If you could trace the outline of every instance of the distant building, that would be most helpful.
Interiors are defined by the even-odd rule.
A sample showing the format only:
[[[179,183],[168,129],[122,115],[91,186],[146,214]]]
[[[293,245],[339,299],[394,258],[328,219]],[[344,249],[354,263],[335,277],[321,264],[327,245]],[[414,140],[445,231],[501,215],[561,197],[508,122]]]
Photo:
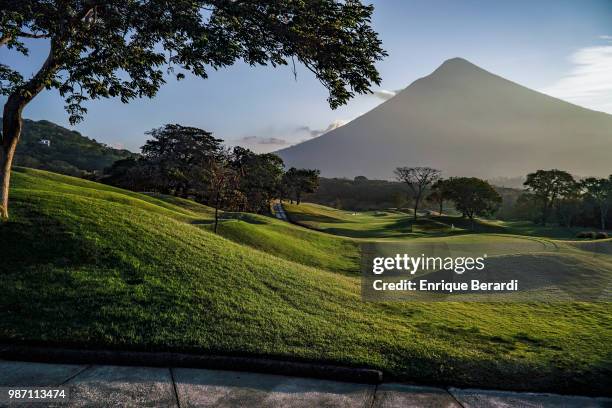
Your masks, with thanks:
[[[39,144],[46,145],[44,146],[50,147],[51,143],[52,142],[48,139],[41,139],[39,142]]]

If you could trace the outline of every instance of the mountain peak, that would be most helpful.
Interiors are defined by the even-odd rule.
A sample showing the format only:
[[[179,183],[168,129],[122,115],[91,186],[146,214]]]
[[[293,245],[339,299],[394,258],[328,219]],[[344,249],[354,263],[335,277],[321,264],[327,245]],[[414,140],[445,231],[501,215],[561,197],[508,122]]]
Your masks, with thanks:
[[[431,75],[448,72],[457,73],[463,72],[478,71],[482,72],[486,70],[484,70],[478,66],[467,60],[459,57],[455,57],[447,60],[442,63]]]
[[[417,80],[394,97],[345,125],[322,136],[278,152],[288,167],[319,168],[323,177],[351,177],[362,175],[371,178],[391,179],[395,166],[432,166],[443,171],[446,177],[467,175],[488,178],[520,175],[543,168],[562,168],[575,174],[601,176],[609,174],[609,151],[612,145],[609,134],[612,127],[612,116],[587,110],[529,89],[481,68],[462,58],[453,58],[443,62],[435,72]]]

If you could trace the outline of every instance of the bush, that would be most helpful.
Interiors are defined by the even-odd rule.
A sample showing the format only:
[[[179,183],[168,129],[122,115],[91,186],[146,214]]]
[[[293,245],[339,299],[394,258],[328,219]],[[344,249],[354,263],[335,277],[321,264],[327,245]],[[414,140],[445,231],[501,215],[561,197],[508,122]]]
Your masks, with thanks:
[[[609,237],[608,233],[604,232],[597,232],[595,238],[598,239],[604,239],[609,238]]]
[[[582,238],[595,239],[597,235],[595,232],[591,231],[581,231],[583,232],[579,232],[576,236],[578,238]]]

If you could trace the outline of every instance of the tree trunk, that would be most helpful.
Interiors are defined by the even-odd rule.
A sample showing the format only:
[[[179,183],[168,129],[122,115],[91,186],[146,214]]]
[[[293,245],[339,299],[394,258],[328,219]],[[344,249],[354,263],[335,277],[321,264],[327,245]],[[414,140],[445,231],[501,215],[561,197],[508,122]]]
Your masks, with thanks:
[[[0,178],[1,182],[0,189],[0,217],[1,221],[7,221],[9,216],[8,206],[9,198],[10,179],[13,160],[16,148],[21,134],[22,126],[21,114],[23,106],[16,105],[14,100],[13,102],[10,97],[4,107],[3,118],[2,147],[0,151]]]
[[[22,127],[22,112],[26,105],[37,95],[43,90],[47,81],[51,79],[59,66],[57,62],[54,58],[54,50],[58,45],[55,41],[51,41],[51,46],[47,58],[38,72],[26,83],[13,92],[8,98],[4,106],[3,113],[3,120],[0,159],[0,222],[8,220],[9,213],[8,207],[10,180],[11,172],[15,151],[21,135]]]
[[[217,233],[218,225],[218,217],[219,199],[220,196],[219,191],[216,196],[215,205],[215,214],[214,231],[215,235]]]
[[[547,203],[546,203],[543,208],[542,219],[542,226],[546,226],[546,224],[548,216],[549,208]]]
[[[414,207],[413,220],[416,221],[417,219],[417,212],[419,204],[420,196],[416,196],[415,199]]]
[[[439,205],[439,215],[441,218],[443,211],[443,200],[440,200]]]
[[[603,203],[600,207],[600,211],[601,227],[602,231],[605,231],[606,229],[606,221],[607,211],[605,211]]]

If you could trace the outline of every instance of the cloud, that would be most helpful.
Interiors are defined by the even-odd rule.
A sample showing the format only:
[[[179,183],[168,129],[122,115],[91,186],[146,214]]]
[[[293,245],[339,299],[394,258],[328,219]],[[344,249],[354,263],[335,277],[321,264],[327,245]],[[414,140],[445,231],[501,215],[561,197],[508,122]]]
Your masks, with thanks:
[[[606,40],[612,40],[612,36],[610,35],[601,35],[600,34],[599,39]]]
[[[404,89],[391,90],[381,89],[377,90],[376,90],[370,95],[376,97],[385,101],[390,99],[396,95]]]
[[[373,91],[373,95],[383,100],[388,100],[395,96],[397,93],[397,91],[393,91],[381,89],[382,90],[379,90]]]
[[[586,47],[578,50],[570,56],[570,60],[574,66],[567,74],[550,87],[540,90],[545,93],[588,108],[612,113],[612,45]],[[608,37],[612,40],[612,36],[600,36],[600,38]]]
[[[272,145],[283,146],[289,144],[287,140],[279,138],[273,137],[248,136],[247,136],[246,136],[237,140],[238,143],[258,144],[261,145]]]
[[[296,128],[296,132],[304,132],[308,133],[312,137],[317,137],[330,131],[339,128],[349,122],[345,120],[335,120],[324,129],[314,129],[307,126],[300,126]]]

